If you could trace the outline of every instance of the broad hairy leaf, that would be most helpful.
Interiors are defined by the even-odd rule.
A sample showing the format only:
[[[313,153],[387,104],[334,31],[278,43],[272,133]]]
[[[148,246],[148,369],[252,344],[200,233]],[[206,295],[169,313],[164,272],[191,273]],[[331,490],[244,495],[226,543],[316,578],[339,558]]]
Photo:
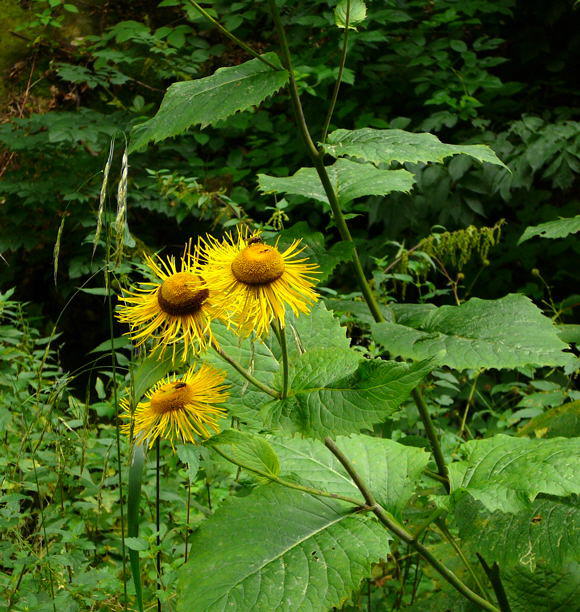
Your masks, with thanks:
[[[344,159],[340,159],[326,169],[341,204],[345,204],[359,197],[373,195],[385,195],[392,192],[410,192],[415,180],[413,174],[405,170],[386,170],[378,169],[369,164],[362,164]],[[260,191],[264,193],[283,193],[301,196],[328,204],[328,199],[316,170],[310,167],[300,169],[293,175],[289,177],[275,177],[263,174],[258,174],[258,183]]]
[[[497,561],[502,568],[512,565],[522,565],[533,569],[541,559],[554,566],[562,565],[571,554],[580,549],[580,533],[577,527],[580,521],[580,509],[577,498],[538,498],[532,503],[530,508],[515,514],[498,511],[490,512],[479,502],[465,495],[457,505],[453,514],[461,537],[467,544],[471,551],[481,554],[489,564]]]
[[[334,157],[348,156],[376,164],[396,162],[402,163],[409,162],[414,163],[441,162],[447,157],[459,154],[465,154],[479,161],[505,166],[490,147],[483,145],[453,145],[442,143],[435,135],[428,133],[413,133],[398,129],[384,129],[364,128],[356,130],[339,129],[329,135],[326,143],[320,143],[324,151]]]
[[[182,133],[194,124],[203,127],[226,118],[238,112],[259,104],[286,84],[290,75],[282,67],[276,54],[271,52],[261,56],[281,69],[274,70],[258,59],[254,59],[237,66],[220,68],[213,75],[200,79],[175,83],[168,88],[157,114],[151,119],[135,128],[135,135],[129,150],[133,151],[144,146],[150,141],[157,142]]]
[[[541,493],[549,495],[564,497],[580,493],[580,473],[578,466],[580,459],[580,438],[529,439],[512,437],[504,435],[497,435],[491,438],[467,442],[460,447],[461,461],[451,463],[448,467],[452,492],[456,500],[466,493],[478,500],[491,511],[516,512],[529,508],[529,504]]]
[[[393,355],[414,359],[423,359],[437,355],[439,363],[461,370],[468,368],[513,368],[527,366],[553,366],[566,365],[573,359],[572,355],[562,352],[568,346],[561,341],[553,324],[527,297],[520,294],[511,294],[496,300],[485,300],[473,298],[458,306],[419,308],[403,319],[404,323],[394,322],[373,323],[372,328],[374,339]]]
[[[518,431],[518,435],[540,438],[567,437],[580,437],[580,400],[576,400],[551,409],[532,419]]]
[[[353,507],[343,502],[314,496],[274,484],[261,486],[247,497],[230,499],[223,503],[212,517],[205,521],[191,539],[192,558],[180,569],[178,587],[178,610],[184,612],[192,610],[247,610],[266,611],[327,610],[342,603],[370,572],[371,564],[385,558],[389,551],[388,534],[373,518],[353,512]]]
[[[208,445],[214,447],[219,447],[230,458],[242,464],[251,470],[254,469],[265,473],[270,476],[278,476],[280,469],[279,460],[275,452],[270,444],[264,437],[247,432],[229,429],[208,440]]]
[[[374,495],[378,503],[390,512],[400,514],[412,495],[424,469],[428,463],[429,455],[425,450],[400,444],[389,439],[383,439],[359,434],[348,437],[340,436],[334,440],[354,466]],[[282,477],[291,477],[299,473],[301,483],[333,493],[362,499],[361,494],[344,468],[329,450],[319,440],[277,437],[269,440],[280,458]]]
[[[571,560],[561,567],[556,567],[544,562],[538,564],[533,571],[528,567],[522,566],[516,566],[509,568],[501,574],[502,581],[506,590],[512,612],[570,612],[578,609],[578,600],[580,596],[580,563]]]
[[[295,360],[293,377],[290,383],[291,396],[284,400],[276,400],[266,407],[273,422],[289,423],[299,432],[312,437],[358,432],[384,420],[395,412],[399,406],[432,368],[431,360],[411,365],[399,362],[363,359],[352,349],[317,349],[304,354]]]
[[[536,226],[528,226],[518,241],[518,245],[536,236],[553,239],[562,238],[580,231],[580,215],[569,218],[562,218],[540,224]]]
[[[348,19],[348,27],[352,29],[356,29],[355,26],[363,21],[366,17],[367,11],[366,6],[363,0],[340,0],[334,11],[335,23],[339,28],[346,28]]]

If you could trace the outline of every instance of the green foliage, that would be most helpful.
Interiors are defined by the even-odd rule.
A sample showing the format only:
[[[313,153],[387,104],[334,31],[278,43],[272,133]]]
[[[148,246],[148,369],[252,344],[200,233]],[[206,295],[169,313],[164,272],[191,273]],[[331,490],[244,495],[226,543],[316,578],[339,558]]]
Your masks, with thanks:
[[[325,152],[336,158],[346,156],[370,162],[377,165],[383,163],[388,164],[394,161],[399,163],[408,162],[414,163],[443,162],[445,158],[459,154],[467,155],[477,160],[506,167],[490,147],[479,145],[451,145],[443,143],[433,134],[426,133],[418,134],[396,129],[388,130],[381,130],[370,128],[355,130],[336,130],[329,135],[327,142],[322,145]]]
[[[216,609],[468,610],[475,606],[443,579],[442,564],[495,609],[494,591],[476,556],[495,567],[513,610],[571,610],[577,601],[578,394],[573,385],[578,296],[571,294],[577,263],[575,184],[580,167],[579,123],[571,121],[577,39],[570,2],[525,5],[510,0],[348,1],[211,3],[210,13],[259,54],[263,62],[222,35],[186,1],[166,0],[126,11],[107,3],[89,9],[62,1],[36,0],[17,12],[7,4],[22,61],[16,63],[13,43],[3,52],[5,112],[0,127],[0,211],[0,283],[17,289],[0,295],[0,417],[6,450],[0,459],[1,607],[18,610],[151,608]],[[286,313],[287,353],[274,333],[259,342],[218,324],[213,328],[224,355],[212,351],[196,358],[224,370],[231,394],[226,406],[230,428],[201,446],[161,444],[160,464],[118,435],[116,395],[137,404],[158,379],[189,364],[132,355],[123,329],[108,329],[107,295],[126,286],[144,252],[176,253],[187,238],[240,225],[263,230],[264,239],[282,249],[302,238],[305,258],[320,265],[319,302],[308,315]],[[311,136],[355,239],[327,214],[329,198],[303,147],[290,107],[299,95]],[[279,60],[281,35],[274,32],[265,4],[278,5],[292,54],[296,90]],[[356,280],[366,273],[385,322],[374,323]],[[382,525],[362,494],[370,491],[384,512]],[[332,453],[319,438],[333,438],[345,459]],[[290,374],[286,398],[283,363],[287,355]],[[106,253],[107,283],[97,281]],[[451,494],[446,494],[444,462],[449,470]],[[328,106],[335,90],[339,97],[330,117]],[[131,158],[121,157],[131,133]],[[418,541],[435,557],[416,551]]]
[[[514,368],[530,365],[541,366],[570,364],[572,356],[561,351],[567,347],[559,338],[553,325],[529,299],[521,295],[512,294],[497,300],[481,300],[475,297],[459,306],[444,306],[437,308],[408,309],[403,306],[393,308],[397,322],[383,322],[372,325],[375,339],[394,355],[415,359],[424,359],[436,356],[439,363],[458,369],[473,368]]]
[[[536,236],[553,239],[562,238],[580,231],[580,214],[575,217],[555,220],[526,228],[524,232],[518,241],[518,245]]]
[[[398,515],[402,514],[409,501],[429,459],[429,455],[424,449],[402,445],[391,440],[372,437],[364,435],[353,435],[348,437],[338,436],[336,442],[340,449],[347,454],[365,481],[373,491],[377,500],[385,509]],[[328,491],[332,493],[354,497],[360,494],[344,468],[330,452],[319,441],[295,438],[290,439],[280,437],[270,440],[280,459],[284,475],[298,477],[301,483]]]
[[[326,610],[343,602],[369,572],[371,561],[378,561],[389,553],[388,541],[381,527],[373,520],[355,513],[343,502],[320,498],[272,484],[261,487],[245,498],[234,498],[226,501],[192,538],[192,548],[196,553],[180,572],[178,610],[205,609],[225,610],[229,608],[294,610],[306,607],[312,610]],[[306,572],[309,578],[306,582],[301,578]]]
[[[385,195],[394,191],[409,191],[412,187],[414,180],[412,174],[405,170],[378,170],[372,166],[341,159],[326,168],[341,205],[346,204],[355,199],[363,196],[376,195]],[[260,190],[265,193],[283,193],[301,196],[328,204],[328,200],[315,168],[302,168],[290,177],[282,178],[265,175],[258,175],[258,181]]]
[[[395,362],[360,360],[352,350],[342,351],[335,349],[317,349],[304,354],[294,361],[296,372],[290,383],[292,391],[288,399],[276,400],[267,407],[268,417],[272,423],[291,421],[287,426],[307,436],[323,437],[327,435],[349,433],[367,429],[391,416],[432,367],[431,362],[420,362],[412,366]]]
[[[213,76],[201,79],[173,84],[168,90],[158,112],[151,120],[137,127],[135,140],[131,144],[131,151],[139,149],[151,141],[158,142],[166,138],[180,134],[193,125],[207,126],[248,108],[257,105],[284,86],[288,79],[288,73],[282,69],[276,54],[270,53],[260,57],[281,68],[275,71],[258,59],[251,60],[239,66],[219,69]]]
[[[516,512],[527,507],[540,493],[562,497],[580,493],[580,477],[576,468],[580,452],[580,439],[553,438],[548,440],[531,440],[499,435],[492,438],[465,443],[461,448],[462,460],[449,465],[450,482],[456,498],[466,493],[483,504],[491,511]]]

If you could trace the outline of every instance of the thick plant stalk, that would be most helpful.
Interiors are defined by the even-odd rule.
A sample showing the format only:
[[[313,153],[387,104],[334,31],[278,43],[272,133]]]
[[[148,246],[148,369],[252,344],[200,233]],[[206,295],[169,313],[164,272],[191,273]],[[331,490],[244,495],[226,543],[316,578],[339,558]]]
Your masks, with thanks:
[[[289,86],[293,109],[300,132],[302,138],[328,198],[334,220],[342,239],[353,244],[353,250],[352,261],[358,282],[369,309],[376,322],[383,322],[384,318],[374,294],[367,280],[356,248],[340,206],[336,192],[333,187],[325,167],[322,154],[313,142],[305,119],[294,76],[289,48],[285,32],[275,0],[268,0],[269,6],[279,39],[283,63],[289,74]],[[447,478],[447,473],[444,460],[439,441],[424,402],[419,402],[420,395],[417,391],[413,395],[428,436],[438,468],[439,473],[442,477]]]
[[[492,612],[501,612],[498,608],[474,592],[466,585],[448,568],[442,563],[424,546],[420,542],[377,503],[372,493],[352,465],[348,459],[330,438],[326,438],[324,443],[343,466],[363,496],[366,503],[371,509],[379,521],[390,531],[413,548],[452,586],[465,597],[483,609]]]
[[[374,318],[378,321],[383,320],[378,303],[368,283],[356,248],[340,206],[337,195],[331,182],[323,162],[323,155],[316,147],[311,137],[304,115],[293,71],[291,58],[285,32],[275,0],[268,0],[269,5],[279,39],[284,67],[289,71],[289,89],[294,113],[301,136],[320,179],[331,207],[333,218],[343,241],[353,242],[352,261],[357,279],[362,292]]]
[[[428,407],[424,400],[420,391],[417,388],[412,391],[412,395],[419,411],[420,416],[424,425],[427,436],[430,442],[433,453],[439,474],[447,492],[450,493],[450,487],[447,469],[439,441],[438,437],[429,412]]]

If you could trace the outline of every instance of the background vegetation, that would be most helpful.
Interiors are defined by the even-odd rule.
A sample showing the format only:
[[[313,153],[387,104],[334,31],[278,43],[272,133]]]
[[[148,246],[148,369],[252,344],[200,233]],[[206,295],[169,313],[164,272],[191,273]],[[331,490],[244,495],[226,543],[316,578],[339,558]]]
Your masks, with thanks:
[[[346,263],[349,255],[322,211],[300,196],[277,197],[259,192],[256,175],[288,176],[304,165],[305,153],[296,135],[286,92],[253,109],[130,154],[124,230],[114,236],[98,227],[112,228],[116,213],[112,205],[121,167],[121,158],[130,129],[153,115],[170,83],[207,76],[220,67],[237,65],[251,59],[181,0],[82,3],[75,0],[1,0],[3,46],[0,51],[2,114],[0,129],[0,319],[0,418],[4,439],[0,501],[0,602],[10,610],[103,610],[124,608],[124,588],[132,592],[119,543],[123,505],[119,503],[119,478],[126,479],[128,446],[123,439],[118,461],[113,388],[123,386],[132,352],[115,326],[115,370],[111,369],[109,308],[103,264],[106,255],[116,260],[112,286],[117,290],[127,274],[139,266],[141,250],[177,252],[188,237],[226,229],[243,219],[254,220],[268,231],[287,230],[286,236],[303,235],[314,253],[326,251],[323,296],[357,297],[358,288]],[[363,243],[364,266],[383,302],[454,304],[470,297],[499,298],[510,292],[529,295],[561,328],[567,342],[578,338],[577,260],[580,250],[573,234],[559,239],[533,238],[517,243],[527,227],[579,213],[580,125],[577,121],[580,33],[573,1],[500,0],[368,0],[368,18],[352,33],[342,88],[331,128],[389,127],[432,132],[448,143],[488,143],[512,172],[459,155],[444,164],[411,166],[418,180],[412,192],[366,197],[350,203],[347,211],[354,237]],[[554,435],[578,436],[578,392],[573,390],[570,370],[529,368],[506,371],[436,371],[425,392],[446,452],[451,452],[458,437],[476,438],[502,432],[533,431],[544,412],[566,406]],[[171,610],[176,572],[187,556],[187,534],[232,491],[244,495],[253,485],[222,462],[182,449],[178,456],[164,455],[162,549],[164,584],[159,596]],[[286,25],[305,108],[313,133],[320,137],[336,76],[342,33],[334,25],[334,0],[288,1],[278,2]],[[384,563],[374,567],[371,581],[345,605],[346,609],[422,607],[427,596],[441,611],[459,605],[433,575],[420,573],[416,558],[403,545]],[[229,29],[262,53],[277,47],[269,16],[260,2],[216,0],[210,4]],[[154,465],[143,476],[145,501],[140,536],[126,545],[141,552],[147,601],[155,597]],[[412,443],[423,431],[411,402],[375,433]],[[344,309],[342,319],[355,346],[372,355],[378,354],[365,317]],[[442,533],[431,534],[442,555],[451,555]],[[576,587],[564,580],[567,602]]]

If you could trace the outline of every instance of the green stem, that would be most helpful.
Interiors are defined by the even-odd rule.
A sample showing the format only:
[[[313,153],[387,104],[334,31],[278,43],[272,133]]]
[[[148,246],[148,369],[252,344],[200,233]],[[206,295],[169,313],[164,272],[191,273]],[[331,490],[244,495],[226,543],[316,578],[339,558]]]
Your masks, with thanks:
[[[383,525],[403,541],[412,547],[452,586],[465,597],[483,609],[492,612],[500,612],[496,607],[473,591],[466,585],[448,568],[442,563],[424,546],[419,542],[391,515],[382,508],[376,501],[373,495],[348,459],[330,438],[325,438],[325,444],[343,466],[363,496],[367,505]]]
[[[279,334],[278,336],[281,350],[282,360],[283,379],[283,383],[281,395],[281,399],[287,398],[288,394],[289,364],[288,357],[287,344],[286,339],[285,330],[278,322],[278,330]]]
[[[257,52],[237,37],[223,26],[202,7],[194,0],[188,0],[196,10],[216,27],[221,32],[248,53],[269,67],[274,70],[279,71],[280,67],[272,63],[263,57]]]
[[[321,142],[325,142],[327,135],[330,123],[335,107],[341,83],[346,60],[349,32],[350,12],[351,4],[350,0],[347,0],[345,27],[343,43],[339,64],[339,68],[337,77],[332,94],[331,101],[323,128]]]
[[[114,346],[114,337],[113,314],[112,292],[110,284],[111,241],[110,228],[107,233],[106,259],[104,271],[105,275],[105,284],[107,293],[108,311],[108,318],[111,348],[110,349],[112,375],[113,393],[113,400],[115,408],[115,419],[117,464],[120,514],[121,524],[121,545],[123,576],[124,608],[126,611],[128,602],[127,591],[126,564],[125,537],[125,524],[123,494],[122,469],[121,460],[120,425],[117,390],[116,363],[116,358]]]
[[[161,543],[160,534],[160,438],[158,437],[156,441],[156,529],[157,533],[156,538],[157,551],[156,556],[156,564],[157,586],[158,591],[162,590],[161,577],[161,552],[160,547]],[[157,606],[158,612],[161,612],[161,601],[158,594],[157,599]]]
[[[450,493],[450,488],[447,469],[437,433],[436,432],[426,403],[419,389],[415,388],[411,393],[418,409],[420,416],[425,428],[437,466],[439,475],[443,480],[446,491]]]
[[[322,154],[315,145],[310,134],[304,115],[293,70],[290,52],[285,32],[275,0],[268,0],[269,5],[280,43],[283,64],[289,73],[289,89],[294,113],[301,136],[317,172],[329,201],[335,223],[342,239],[353,244],[352,259],[357,279],[364,297],[375,320],[379,322],[384,320],[378,304],[365,276],[360,259],[344,217],[334,188],[331,182],[323,162]]]
[[[435,523],[442,534],[447,541],[452,547],[471,576],[478,588],[481,594],[489,598],[489,595],[484,586],[480,581],[474,570],[469,563],[463,552],[450,532],[445,523],[444,520],[436,520]]]
[[[251,374],[240,364],[228,355],[219,347],[214,344],[213,348],[222,359],[228,363],[251,383],[265,393],[277,399],[280,399],[280,393],[260,381]]]
[[[214,444],[211,448],[217,453],[225,459],[241,468],[259,475],[273,482],[289,488],[317,496],[341,500],[357,506],[364,506],[364,502],[360,499],[355,499],[350,497],[332,493],[301,485],[283,479],[270,473],[261,470],[247,465],[231,457],[225,453]]]

